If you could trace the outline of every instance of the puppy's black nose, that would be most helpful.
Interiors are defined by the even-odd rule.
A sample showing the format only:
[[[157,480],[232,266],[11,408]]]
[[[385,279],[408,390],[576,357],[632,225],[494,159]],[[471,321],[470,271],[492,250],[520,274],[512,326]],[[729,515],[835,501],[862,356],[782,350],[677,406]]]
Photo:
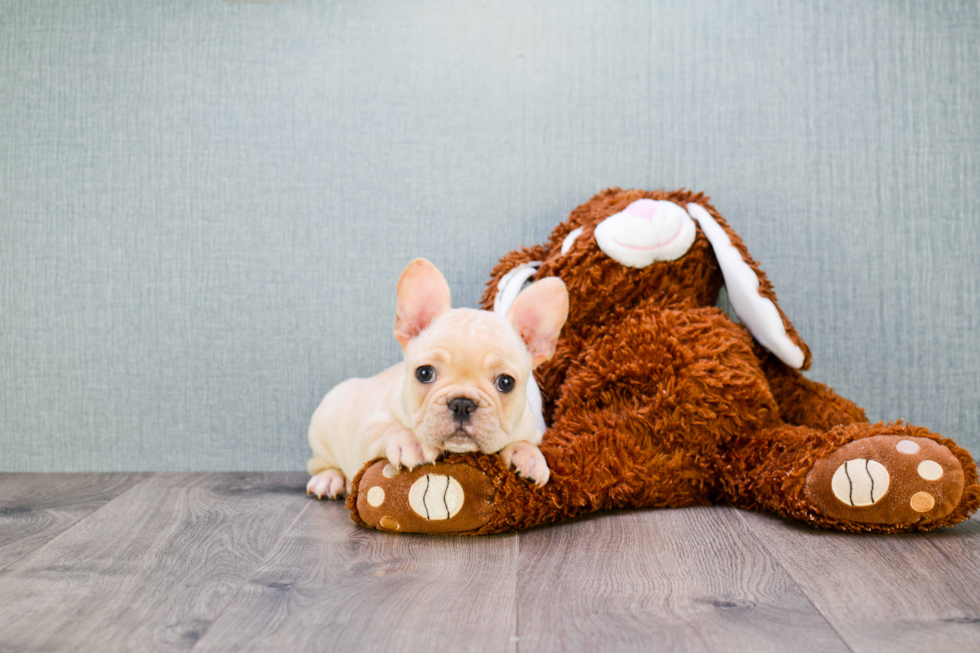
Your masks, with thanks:
[[[455,419],[461,423],[469,420],[470,416],[477,408],[477,404],[471,399],[463,397],[458,397],[451,399],[448,403],[448,408],[453,414]]]

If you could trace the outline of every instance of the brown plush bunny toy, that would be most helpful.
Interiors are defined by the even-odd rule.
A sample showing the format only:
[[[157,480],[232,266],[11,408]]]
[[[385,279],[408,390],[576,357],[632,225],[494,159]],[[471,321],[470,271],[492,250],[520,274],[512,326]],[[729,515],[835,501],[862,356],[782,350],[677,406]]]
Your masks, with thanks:
[[[971,456],[952,441],[921,427],[892,423],[868,424],[861,408],[799,372],[809,366],[810,352],[778,305],[772,286],[741,240],[701,193],[608,189],[576,209],[552,234],[548,244],[509,253],[494,269],[484,299],[485,309],[511,302],[526,281],[557,275],[569,289],[571,311],[553,357],[536,369],[547,427],[541,449],[551,468],[551,480],[540,489],[509,471],[497,455],[457,454],[410,471],[396,471],[382,460],[368,463],[355,480],[347,504],[355,521],[370,527],[399,532],[494,533],[568,519],[596,510],[635,507],[674,507],[718,503],[783,515],[823,527],[856,532],[901,532],[929,530],[966,520],[980,503],[977,469]],[[741,325],[715,307],[723,283]],[[538,391],[530,390],[529,405],[534,406]]]

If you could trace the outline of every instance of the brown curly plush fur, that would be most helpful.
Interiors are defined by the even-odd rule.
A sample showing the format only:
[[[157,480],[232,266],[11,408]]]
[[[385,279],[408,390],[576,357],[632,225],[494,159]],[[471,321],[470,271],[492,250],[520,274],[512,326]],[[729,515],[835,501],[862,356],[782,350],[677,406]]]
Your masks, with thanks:
[[[499,532],[567,519],[597,510],[632,507],[672,507],[716,503],[773,512],[824,527],[857,532],[891,532],[928,530],[965,520],[980,504],[976,467],[970,455],[951,441],[922,428],[896,423],[867,424],[863,409],[780,362],[715,305],[724,280],[714,252],[700,226],[692,247],[681,258],[638,269],[623,266],[599,250],[592,233],[597,224],[640,198],[699,204],[713,216],[759,278],[759,293],[779,307],[771,284],[740,239],[701,193],[611,189],[604,191],[573,211],[553,232],[547,244],[510,252],[494,268],[482,303],[490,309],[501,277],[521,262],[543,261],[536,277],[560,276],[570,295],[569,316],[553,358],[536,369],[549,428],[540,447],[551,468],[551,481],[539,490],[507,470],[497,456],[468,454],[445,461],[477,466],[487,477],[497,513],[475,533]],[[827,515],[808,499],[804,486],[815,463],[855,440],[877,436],[925,437],[945,446],[962,468],[962,495],[952,512],[938,516],[927,513],[896,523],[864,523]],[[780,309],[787,335],[804,353],[804,370],[810,365],[810,351]],[[563,239],[577,226],[584,229],[566,255],[559,253]],[[347,503],[357,521],[356,490]]]

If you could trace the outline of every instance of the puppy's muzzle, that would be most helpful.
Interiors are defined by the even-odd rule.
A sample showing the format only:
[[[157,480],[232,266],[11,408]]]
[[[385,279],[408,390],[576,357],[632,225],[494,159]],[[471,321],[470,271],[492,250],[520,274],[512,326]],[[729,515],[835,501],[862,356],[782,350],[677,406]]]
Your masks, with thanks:
[[[469,421],[471,416],[477,410],[477,404],[471,399],[463,397],[457,397],[452,399],[448,403],[448,408],[452,413],[454,418],[458,423],[463,424]]]

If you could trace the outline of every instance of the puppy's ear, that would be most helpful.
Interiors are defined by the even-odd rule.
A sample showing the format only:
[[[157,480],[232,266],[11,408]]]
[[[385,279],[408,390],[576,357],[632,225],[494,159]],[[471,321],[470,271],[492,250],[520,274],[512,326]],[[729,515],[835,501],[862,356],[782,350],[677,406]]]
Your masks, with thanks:
[[[532,365],[536,367],[551,357],[555,350],[556,342],[567,317],[569,305],[568,293],[564,282],[556,277],[549,277],[534,283],[520,293],[507,314],[507,318],[519,333],[532,357]]]
[[[401,274],[397,286],[397,305],[394,332],[395,337],[404,349],[409,341],[420,333],[436,318],[450,309],[450,292],[447,282],[439,270],[428,260],[420,258],[412,261]]]

